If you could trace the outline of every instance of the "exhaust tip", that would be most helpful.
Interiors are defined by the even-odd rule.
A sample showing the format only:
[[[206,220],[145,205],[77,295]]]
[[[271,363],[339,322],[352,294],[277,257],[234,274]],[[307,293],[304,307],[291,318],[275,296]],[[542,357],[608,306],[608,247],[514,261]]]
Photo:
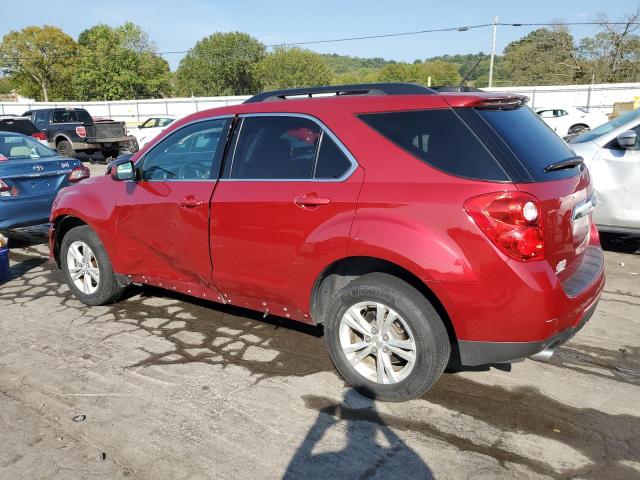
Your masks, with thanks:
[[[530,358],[536,361],[543,362],[549,362],[554,353],[554,349],[550,348],[547,348],[535,354],[530,356]]]

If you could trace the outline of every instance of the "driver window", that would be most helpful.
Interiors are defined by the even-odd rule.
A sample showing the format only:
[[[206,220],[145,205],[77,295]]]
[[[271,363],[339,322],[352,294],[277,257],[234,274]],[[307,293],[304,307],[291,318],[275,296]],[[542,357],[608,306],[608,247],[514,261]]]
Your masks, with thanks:
[[[140,124],[140,128],[151,128],[155,126],[156,120],[157,119],[150,118],[145,121],[141,126]]]
[[[226,118],[195,123],[175,131],[159,143],[144,156],[142,179],[147,180],[158,180],[162,181],[181,180],[203,180],[218,177],[221,158],[230,119]]]

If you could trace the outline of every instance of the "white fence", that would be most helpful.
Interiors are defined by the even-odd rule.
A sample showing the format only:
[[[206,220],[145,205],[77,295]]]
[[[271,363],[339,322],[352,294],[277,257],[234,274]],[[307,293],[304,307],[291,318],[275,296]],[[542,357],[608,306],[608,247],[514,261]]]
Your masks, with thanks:
[[[637,103],[640,99],[640,83],[619,83],[615,84],[576,85],[556,86],[518,87],[496,87],[485,90],[494,91],[505,91],[523,94],[530,97],[529,106],[536,108],[559,107],[563,106],[584,107],[599,110],[606,114],[610,114],[614,103],[619,102],[629,102],[633,101]]]
[[[151,116],[160,115],[168,115],[183,116],[201,110],[241,103],[249,96],[228,96],[224,97],[204,97],[91,102],[0,102],[0,114],[6,115],[11,114],[20,115],[27,110],[48,107],[77,107],[86,108],[92,116],[109,118],[124,121],[131,125],[136,124]],[[597,109],[609,114],[615,102],[640,101],[640,83],[628,83],[624,84],[609,84],[525,87],[499,87],[486,89],[492,91],[506,91],[524,94],[530,97],[529,105],[533,108],[560,106],[577,106]]]
[[[165,115],[184,116],[198,111],[242,103],[250,96],[227,96],[223,97],[210,97],[176,98],[143,100],[106,101],[84,102],[0,102],[0,115],[20,115],[28,110],[51,107],[77,107],[84,108],[94,117],[105,117],[126,122],[131,125],[139,123],[150,116]]]

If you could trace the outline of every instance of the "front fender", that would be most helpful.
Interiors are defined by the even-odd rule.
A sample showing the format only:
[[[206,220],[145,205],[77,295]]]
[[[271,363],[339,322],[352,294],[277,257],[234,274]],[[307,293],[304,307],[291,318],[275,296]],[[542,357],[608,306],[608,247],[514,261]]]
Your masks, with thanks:
[[[52,206],[50,221],[54,227],[64,218],[72,217],[78,219],[92,228],[101,240],[113,265],[114,271],[118,272],[117,255],[117,230],[115,214],[115,207],[119,191],[119,182],[114,182],[107,176],[88,178],[75,185],[64,188],[59,192]]]

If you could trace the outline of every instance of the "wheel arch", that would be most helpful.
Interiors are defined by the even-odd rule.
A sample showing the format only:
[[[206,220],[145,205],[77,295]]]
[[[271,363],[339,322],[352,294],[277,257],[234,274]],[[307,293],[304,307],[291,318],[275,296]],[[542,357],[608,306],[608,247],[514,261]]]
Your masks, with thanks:
[[[64,134],[58,133],[54,138],[54,143],[56,146],[62,141],[68,141],[69,143],[73,144],[72,140]]]
[[[78,217],[71,215],[63,215],[54,219],[53,224],[54,231],[55,233],[53,237],[51,246],[52,250],[53,258],[57,266],[60,267],[60,248],[62,240],[68,231],[78,226],[88,225],[86,222]]]
[[[453,324],[442,302],[428,285],[415,274],[404,267],[390,261],[376,257],[360,256],[344,257],[335,261],[326,267],[317,277],[312,289],[310,307],[311,318],[319,325],[325,322],[324,316],[331,298],[333,294],[356,278],[369,273],[379,272],[389,274],[404,281],[415,288],[431,303],[438,313],[444,324],[452,346],[457,345],[457,338]]]

